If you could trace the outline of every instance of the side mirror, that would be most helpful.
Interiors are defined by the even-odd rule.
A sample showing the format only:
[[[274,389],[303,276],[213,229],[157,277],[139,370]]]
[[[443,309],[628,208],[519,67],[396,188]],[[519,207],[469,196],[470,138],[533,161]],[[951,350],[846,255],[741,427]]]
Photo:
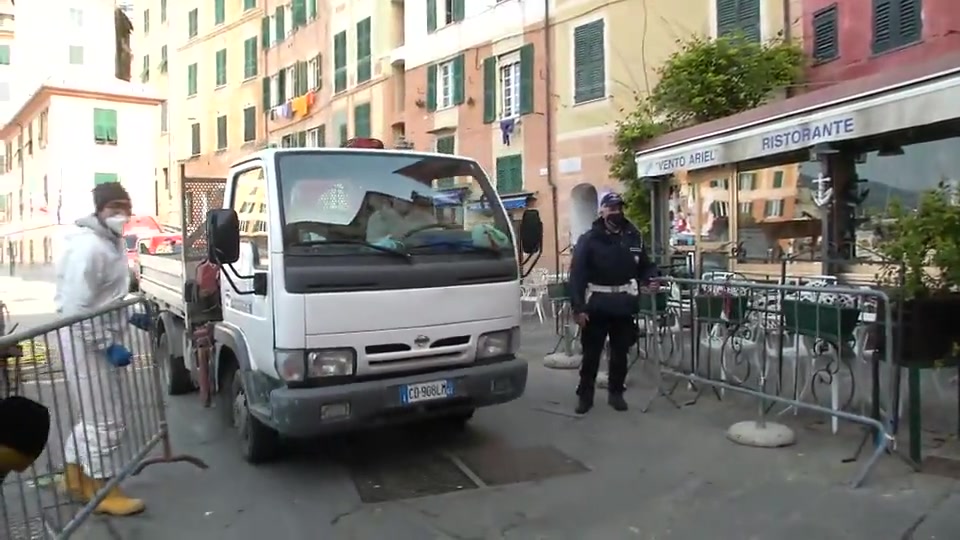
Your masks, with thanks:
[[[519,228],[518,235],[521,249],[524,254],[531,255],[539,252],[542,248],[543,234],[543,225],[538,211],[533,209],[527,209],[523,213]]]
[[[140,244],[139,249],[139,253],[144,254],[149,254],[149,250],[147,245],[145,244]]]
[[[240,245],[239,220],[236,212],[231,209],[216,209],[208,211],[206,221],[207,257],[210,261],[220,264],[232,264],[238,260]]]

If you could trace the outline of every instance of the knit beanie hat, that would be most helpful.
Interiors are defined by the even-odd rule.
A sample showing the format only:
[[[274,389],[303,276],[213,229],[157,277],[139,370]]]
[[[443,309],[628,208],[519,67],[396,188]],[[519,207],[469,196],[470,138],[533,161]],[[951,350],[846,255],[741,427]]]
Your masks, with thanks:
[[[121,183],[117,182],[109,182],[97,185],[92,191],[95,208],[96,212],[100,212],[109,204],[113,202],[120,201],[130,202],[130,197],[128,193]]]

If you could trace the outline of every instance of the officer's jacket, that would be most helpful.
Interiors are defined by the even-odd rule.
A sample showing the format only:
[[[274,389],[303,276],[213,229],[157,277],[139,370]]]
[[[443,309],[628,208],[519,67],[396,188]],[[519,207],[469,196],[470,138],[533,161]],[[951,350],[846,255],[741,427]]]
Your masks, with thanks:
[[[634,279],[641,285],[660,274],[658,267],[651,262],[645,251],[639,231],[629,221],[620,233],[610,233],[602,219],[597,219],[590,230],[581,236],[575,245],[569,278],[571,302],[575,312],[593,312],[615,316],[630,316],[636,313],[639,307],[637,297],[622,293],[593,293],[586,302],[586,293],[588,284],[604,286],[624,286]]]

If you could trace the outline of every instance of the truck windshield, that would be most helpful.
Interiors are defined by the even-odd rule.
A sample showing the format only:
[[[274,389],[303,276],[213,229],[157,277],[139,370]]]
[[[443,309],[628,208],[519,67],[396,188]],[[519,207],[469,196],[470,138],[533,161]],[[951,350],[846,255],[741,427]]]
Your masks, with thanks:
[[[459,158],[377,151],[354,151],[278,152],[276,169],[282,199],[281,206],[285,250],[322,246],[334,253],[383,253],[383,248],[417,255],[468,252],[513,255],[513,247],[509,221],[486,176],[476,163]]]

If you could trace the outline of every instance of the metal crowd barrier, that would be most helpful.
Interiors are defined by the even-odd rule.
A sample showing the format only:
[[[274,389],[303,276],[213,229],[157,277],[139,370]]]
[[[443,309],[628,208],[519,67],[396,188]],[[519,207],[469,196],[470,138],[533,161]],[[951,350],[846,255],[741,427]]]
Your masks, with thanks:
[[[891,449],[894,441],[890,420],[894,415],[892,385],[882,381],[882,371],[894,371],[891,303],[885,293],[876,289],[812,285],[807,286],[751,282],[735,275],[718,273],[705,279],[663,278],[641,293],[641,316],[647,329],[646,345],[651,357],[657,359],[656,389],[642,409],[646,413],[657,399],[664,399],[675,407],[694,405],[708,388],[721,400],[729,392],[745,395],[758,401],[757,425],[764,428],[770,416],[805,411],[830,417],[832,431],[837,432],[839,420],[865,426],[864,438],[851,461],[855,460],[872,434],[873,450],[851,482],[854,487],[860,486],[880,456]],[[681,405],[674,395],[683,386],[694,395]]]
[[[197,457],[173,454],[165,409],[161,367],[152,356],[152,335],[129,324],[134,313],[150,315],[142,298],[135,297],[112,304],[89,315],[69,317],[0,338],[0,351],[7,355],[0,391],[29,398],[48,407],[51,417],[51,430],[45,451],[25,473],[9,475],[0,490],[0,540],[67,539],[94,514],[106,508],[101,505],[126,478],[140,473],[148,464],[186,462],[205,469],[207,465]],[[36,359],[42,350],[44,363],[20,363],[21,358]]]

